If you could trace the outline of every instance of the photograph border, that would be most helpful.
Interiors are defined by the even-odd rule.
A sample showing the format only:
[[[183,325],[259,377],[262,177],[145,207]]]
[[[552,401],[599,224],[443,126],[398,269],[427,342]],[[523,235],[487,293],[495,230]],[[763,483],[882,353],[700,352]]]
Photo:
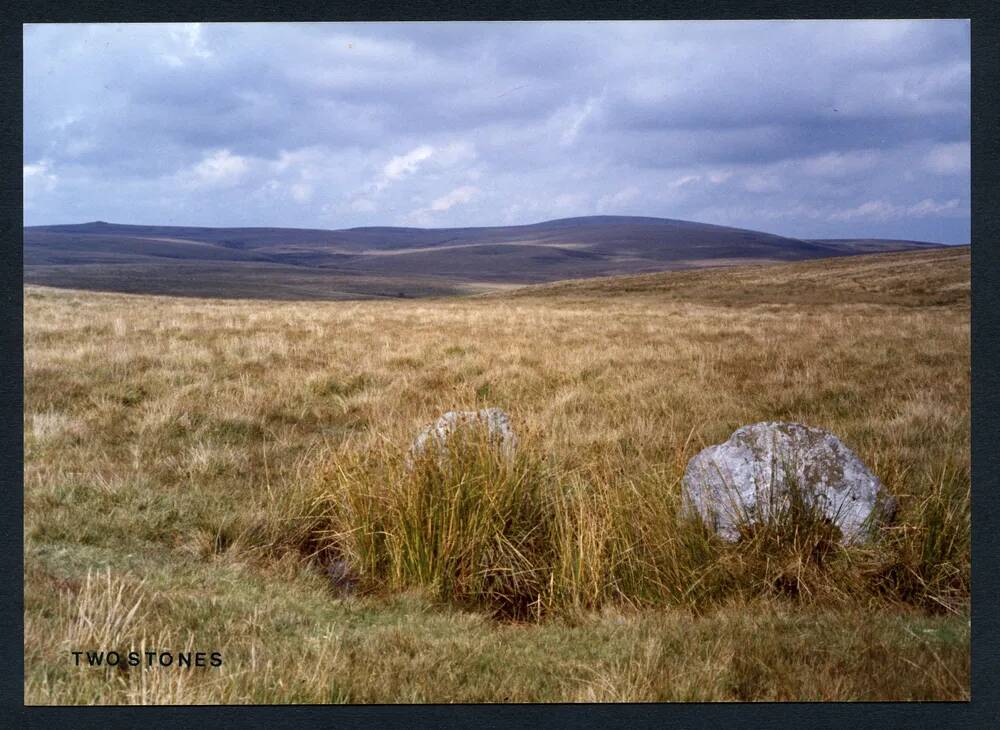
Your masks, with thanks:
[[[0,389],[8,416],[0,429],[2,470],[0,551],[9,585],[0,615],[4,656],[2,686],[9,717],[25,727],[71,722],[80,728],[114,719],[132,724],[206,721],[275,728],[323,721],[353,726],[410,727],[424,724],[447,727],[551,726],[565,724],[576,728],[715,725],[773,727],[787,724],[883,726],[899,723],[943,724],[952,727],[982,727],[998,719],[997,674],[1000,663],[997,638],[1000,592],[996,571],[1000,556],[995,515],[1000,514],[1000,431],[997,419],[1000,407],[1000,241],[998,166],[1000,147],[997,137],[1000,41],[997,10],[990,2],[863,2],[757,2],[752,11],[731,2],[516,2],[430,1],[365,3],[285,2],[177,1],[168,5],[148,2],[42,1],[21,3],[7,11],[10,19],[4,26],[1,84],[8,103],[2,129],[4,164],[2,209],[8,249],[0,268],[3,284],[3,373]],[[304,705],[149,707],[28,707],[23,705],[23,373],[22,184],[14,165],[23,166],[22,91],[22,22],[161,22],[467,20],[837,19],[894,18],[971,18],[972,51],[971,176],[972,222],[972,380],[971,427],[973,498],[971,701],[935,703],[760,703],[484,705]]]

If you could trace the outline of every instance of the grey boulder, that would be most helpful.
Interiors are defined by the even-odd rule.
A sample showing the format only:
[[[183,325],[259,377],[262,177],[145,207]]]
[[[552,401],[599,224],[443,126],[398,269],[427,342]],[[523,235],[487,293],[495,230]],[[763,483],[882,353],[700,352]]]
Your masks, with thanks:
[[[788,508],[796,492],[804,504],[816,510],[840,530],[842,543],[851,544],[869,540],[876,520],[892,518],[898,506],[895,498],[888,494],[879,480],[853,452],[830,432],[796,423],[764,422],[745,426],[734,432],[726,442],[708,447],[689,461],[682,482],[685,514],[696,514],[725,540],[736,541],[740,536],[740,525],[759,523]]]
[[[440,454],[445,451],[448,443],[456,432],[485,427],[489,442],[499,448],[506,457],[512,456],[517,447],[518,439],[511,425],[509,416],[500,408],[486,408],[476,411],[450,411],[443,414],[433,423],[426,426],[419,432],[410,449],[407,462],[412,466],[413,459],[432,450]]]

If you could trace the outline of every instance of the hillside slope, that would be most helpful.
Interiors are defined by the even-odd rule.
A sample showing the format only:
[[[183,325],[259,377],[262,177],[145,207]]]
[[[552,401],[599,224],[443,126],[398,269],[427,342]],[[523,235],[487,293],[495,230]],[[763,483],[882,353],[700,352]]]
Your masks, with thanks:
[[[723,270],[709,269],[576,280],[520,288],[505,295],[509,297],[533,297],[575,300],[622,295],[650,296],[657,299],[721,305],[786,304],[880,304],[910,306],[969,305],[971,260],[969,245],[894,253],[867,254],[832,260],[799,262],[780,265],[743,266]]]
[[[24,228],[25,282],[63,287],[200,296],[321,299],[348,296],[418,296],[466,291],[469,284],[520,285],[579,278],[740,264],[797,261],[850,255],[873,250],[907,250],[935,245],[904,241],[807,241],[760,232],[670,219],[639,217],[597,216],[565,219],[520,226],[436,229],[374,227],[337,230],[262,228],[213,228],[119,225],[102,222]]]

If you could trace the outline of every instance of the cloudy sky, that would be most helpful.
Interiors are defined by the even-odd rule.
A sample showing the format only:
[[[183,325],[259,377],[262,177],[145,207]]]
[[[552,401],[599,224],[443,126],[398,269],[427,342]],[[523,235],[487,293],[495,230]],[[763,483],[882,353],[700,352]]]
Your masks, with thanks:
[[[970,222],[970,47],[967,21],[675,22],[70,25],[24,27],[24,220],[26,225],[90,221],[173,225],[318,227],[504,225],[591,214],[651,215],[744,227],[800,237],[876,236],[968,243]]]

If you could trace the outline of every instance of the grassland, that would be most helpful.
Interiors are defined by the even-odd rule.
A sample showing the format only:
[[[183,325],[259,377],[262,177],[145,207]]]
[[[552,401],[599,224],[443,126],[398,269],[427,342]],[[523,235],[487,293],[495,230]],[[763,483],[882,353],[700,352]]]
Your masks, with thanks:
[[[25,289],[25,702],[44,704],[92,703],[582,701],[836,699],[965,699],[969,691],[969,249],[738,269],[614,278],[460,299],[329,302],[222,301],[89,293],[32,287]],[[559,559],[575,556],[579,570],[560,572],[534,614],[507,621],[490,601],[446,589],[440,572],[390,571],[376,558],[357,596],[337,597],[316,558],[334,548],[358,558],[363,544],[343,535],[344,499],[387,495],[413,431],[445,410],[489,404],[507,409],[525,438],[520,463],[531,486],[550,481],[567,496]],[[835,431],[872,467],[901,502],[901,515],[873,546],[852,551],[826,546],[818,563],[812,546],[783,542],[774,561],[763,551],[719,546],[676,521],[677,485],[687,458],[744,424],[765,419],[798,420]],[[222,650],[224,667],[199,672],[75,667],[70,651],[133,648]]]

